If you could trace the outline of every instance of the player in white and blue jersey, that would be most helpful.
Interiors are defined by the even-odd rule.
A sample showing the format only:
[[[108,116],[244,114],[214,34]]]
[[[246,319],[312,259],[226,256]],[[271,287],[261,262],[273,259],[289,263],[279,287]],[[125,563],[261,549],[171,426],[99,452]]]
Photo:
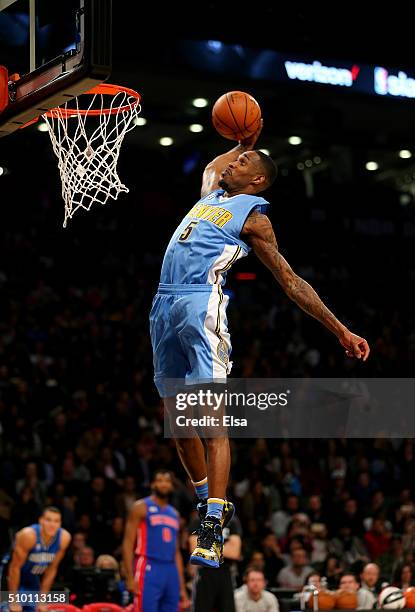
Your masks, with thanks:
[[[278,172],[271,158],[254,148],[262,126],[256,134],[238,144],[234,149],[216,158],[205,167],[200,199],[188,212],[172,236],[164,257],[158,291],[153,301],[150,317],[150,330],[153,349],[154,375],[155,383],[167,409],[174,413],[174,390],[168,385],[172,379],[184,380],[185,384],[223,382],[231,370],[231,344],[227,327],[226,308],[228,301],[222,290],[227,273],[233,264],[252,249],[273,275],[288,296],[306,312],[317,319],[336,336],[348,355],[365,361],[369,354],[369,347],[365,339],[350,332],[323,303],[312,287],[295,273],[279,251],[272,225],[266,213],[268,202],[258,195],[271,186]],[[222,557],[222,528],[232,515],[232,507],[226,499],[230,462],[229,442],[225,434],[221,437],[206,438],[207,454],[199,437],[177,438],[176,444],[182,463],[193,483],[200,499],[199,510],[203,517],[196,548],[191,557],[191,563],[214,567],[218,567]]]
[[[69,532],[61,527],[61,513],[56,507],[50,506],[43,511],[38,523],[25,527],[16,533],[12,552],[8,568],[6,590],[13,593],[23,593],[27,592],[46,593],[50,591],[56,576],[57,570],[60,562],[63,558],[71,540]],[[46,607],[28,603],[23,606],[23,610],[46,609]],[[15,604],[9,607],[12,612],[18,612],[22,608]]]

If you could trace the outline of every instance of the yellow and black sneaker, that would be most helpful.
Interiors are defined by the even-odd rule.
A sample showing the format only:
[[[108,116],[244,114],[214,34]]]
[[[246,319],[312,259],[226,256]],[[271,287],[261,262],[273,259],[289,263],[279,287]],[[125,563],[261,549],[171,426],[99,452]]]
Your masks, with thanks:
[[[207,567],[218,568],[223,555],[223,539],[221,522],[219,518],[207,516],[202,522],[200,528],[195,532],[198,535],[196,547],[190,557],[190,563]]]

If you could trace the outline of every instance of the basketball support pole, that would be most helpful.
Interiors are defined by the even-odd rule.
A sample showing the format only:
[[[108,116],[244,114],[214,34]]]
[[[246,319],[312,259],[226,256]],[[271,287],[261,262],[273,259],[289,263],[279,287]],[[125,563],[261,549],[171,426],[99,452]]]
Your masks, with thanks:
[[[36,68],[36,0],[29,0],[29,17],[30,39],[30,72],[34,71]]]

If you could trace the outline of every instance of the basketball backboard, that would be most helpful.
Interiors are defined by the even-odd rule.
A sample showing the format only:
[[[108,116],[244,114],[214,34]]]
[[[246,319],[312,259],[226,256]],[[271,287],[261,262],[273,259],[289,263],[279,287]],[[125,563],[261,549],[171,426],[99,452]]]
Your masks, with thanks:
[[[6,108],[0,114],[0,137],[10,134],[50,109],[61,105],[106,80],[111,73],[112,0],[67,0],[60,2],[45,0],[0,0],[0,64],[6,67],[8,75]]]

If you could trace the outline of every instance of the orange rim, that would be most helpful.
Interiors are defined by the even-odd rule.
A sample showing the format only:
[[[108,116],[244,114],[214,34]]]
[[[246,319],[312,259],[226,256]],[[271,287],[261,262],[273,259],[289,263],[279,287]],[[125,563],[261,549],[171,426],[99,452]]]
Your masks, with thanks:
[[[140,94],[134,90],[127,87],[112,84],[102,83],[83,93],[85,94],[94,95],[98,94],[109,95],[114,97],[119,93],[125,93],[135,100],[129,104],[120,107],[99,109],[78,109],[57,107],[49,110],[42,115],[52,118],[65,118],[82,115],[94,116],[105,115],[110,115],[131,110],[131,109],[136,107],[140,102]]]

